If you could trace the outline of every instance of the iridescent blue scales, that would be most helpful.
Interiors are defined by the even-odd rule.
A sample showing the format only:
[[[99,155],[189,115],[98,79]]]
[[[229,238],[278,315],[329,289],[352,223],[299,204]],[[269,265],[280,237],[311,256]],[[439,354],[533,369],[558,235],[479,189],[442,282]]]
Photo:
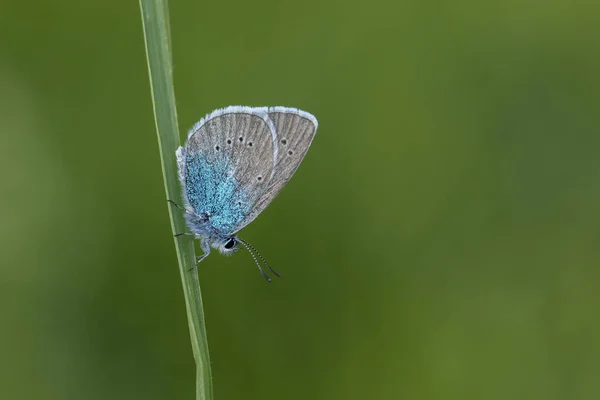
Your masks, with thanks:
[[[204,154],[196,153],[187,153],[185,162],[187,166],[185,180],[186,193],[191,209],[196,210],[201,215],[207,216],[210,221],[210,225],[218,232],[232,232],[242,221],[249,211],[249,206],[247,197],[243,190],[237,190],[241,186],[231,172],[233,167],[231,159],[225,154],[211,163]]]
[[[237,232],[254,220],[268,205],[287,183],[298,167],[308,150],[317,129],[317,122],[314,116],[298,109],[281,107],[254,107],[232,106],[209,113],[190,130],[186,144],[177,150],[177,158],[186,222],[192,232],[186,233],[200,239],[204,254],[197,262],[208,256],[212,247],[227,255],[237,250],[236,244],[241,243],[247,248],[263,275],[270,280],[261,267],[259,259],[276,274],[252,245],[236,236]]]

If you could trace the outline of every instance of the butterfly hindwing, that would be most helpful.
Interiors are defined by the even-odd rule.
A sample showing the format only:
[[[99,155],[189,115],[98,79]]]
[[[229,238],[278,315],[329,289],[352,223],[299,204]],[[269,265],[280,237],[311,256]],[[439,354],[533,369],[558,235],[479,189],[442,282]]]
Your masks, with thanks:
[[[231,106],[209,114],[191,129],[184,149],[180,149],[177,154],[180,176],[184,189],[184,199],[196,214],[208,217],[211,225],[221,233],[226,234],[233,233],[248,216],[265,193],[274,175],[275,157],[277,151],[275,130],[267,112],[268,108],[258,108]]]

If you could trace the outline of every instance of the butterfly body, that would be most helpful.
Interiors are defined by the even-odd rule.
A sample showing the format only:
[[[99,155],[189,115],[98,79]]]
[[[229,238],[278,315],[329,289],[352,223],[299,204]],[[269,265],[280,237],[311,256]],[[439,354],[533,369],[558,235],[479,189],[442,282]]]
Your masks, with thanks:
[[[241,243],[249,250],[260,269],[258,262],[251,250],[252,246],[237,237],[237,233],[256,218],[287,183],[301,162],[311,143],[317,128],[317,121],[311,114],[294,108],[276,107],[253,107],[231,106],[212,112],[198,122],[189,132],[185,146],[179,148],[176,153],[186,221],[191,233],[200,240],[204,255],[201,260],[209,254],[211,246],[224,254],[230,254],[238,249],[235,245]]]

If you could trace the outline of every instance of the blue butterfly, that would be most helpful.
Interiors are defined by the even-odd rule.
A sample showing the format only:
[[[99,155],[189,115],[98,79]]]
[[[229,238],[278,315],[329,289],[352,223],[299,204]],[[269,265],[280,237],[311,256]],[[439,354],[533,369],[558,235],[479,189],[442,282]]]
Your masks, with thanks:
[[[270,203],[287,183],[297,169],[308,150],[317,130],[318,123],[314,116],[300,109],[281,107],[258,107],[230,106],[212,112],[195,124],[189,132],[185,145],[176,151],[179,179],[182,186],[183,208],[170,201],[183,210],[187,225],[192,232],[179,234],[192,235],[200,241],[204,254],[198,259],[198,264],[209,255],[212,247],[227,255],[239,250],[236,246],[239,242],[248,250],[263,276],[270,282],[271,280],[262,268],[257,256],[275,275],[279,276],[251,244],[237,236],[238,232],[255,219]]]

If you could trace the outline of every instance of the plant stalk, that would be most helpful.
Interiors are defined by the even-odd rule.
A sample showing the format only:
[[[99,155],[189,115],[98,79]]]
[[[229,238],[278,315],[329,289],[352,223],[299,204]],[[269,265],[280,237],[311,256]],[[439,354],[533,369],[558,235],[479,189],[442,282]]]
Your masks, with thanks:
[[[180,142],[172,74],[172,63],[168,5],[168,0],[140,0],[140,4],[154,113],[164,182],[167,198],[179,202],[180,194],[175,155]],[[213,400],[211,370],[201,294],[195,259],[193,240],[186,236],[174,237],[184,295],[194,360],[196,364],[196,400]],[[164,201],[169,213],[173,235],[187,231],[182,212]]]

